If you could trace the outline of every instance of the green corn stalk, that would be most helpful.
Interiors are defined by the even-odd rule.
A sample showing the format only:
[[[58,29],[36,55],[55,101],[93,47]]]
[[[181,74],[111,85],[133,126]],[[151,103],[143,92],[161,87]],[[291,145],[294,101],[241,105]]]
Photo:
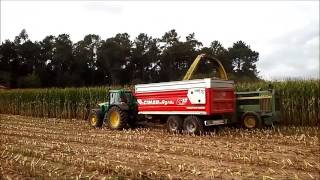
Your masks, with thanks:
[[[106,101],[106,94],[109,89],[117,89],[121,88],[132,89],[134,87],[129,85],[124,87],[115,86],[111,87],[94,87],[72,88],[55,88],[33,89],[0,90],[0,113],[5,114],[18,114],[22,115],[49,118],[85,119],[87,118],[91,109],[96,107],[97,103]],[[279,99],[280,103],[280,110],[282,119],[281,124],[286,125],[313,126],[320,126],[320,100],[320,87],[319,89],[320,80],[289,80],[283,81],[263,81],[252,83],[242,83],[236,84],[236,91],[247,91],[260,89],[267,89],[269,84],[272,84],[276,91],[276,95]]]

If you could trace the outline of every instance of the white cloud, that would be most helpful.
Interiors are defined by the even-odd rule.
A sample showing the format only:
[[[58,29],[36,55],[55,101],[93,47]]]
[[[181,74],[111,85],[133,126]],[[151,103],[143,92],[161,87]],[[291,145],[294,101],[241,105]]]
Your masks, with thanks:
[[[92,2],[87,2],[83,5],[83,9],[86,11],[87,10],[91,12],[92,13],[98,13],[100,12],[105,13],[109,13],[113,14],[121,13],[123,9],[121,5],[114,4],[110,3],[106,4],[105,2],[101,1],[90,1]]]
[[[307,76],[318,77],[319,71],[319,1],[260,1],[256,2],[252,1],[199,1],[94,1],[1,1],[1,40],[14,38],[25,27],[31,40],[41,40],[47,35],[57,35],[61,33],[69,33],[73,42],[81,39],[87,34],[92,33],[100,35],[104,39],[113,36],[117,33],[128,32],[132,39],[142,32],[159,38],[167,31],[175,28],[182,39],[190,33],[195,32],[197,39],[207,46],[214,40],[219,40],[225,47],[229,47],[238,40],[243,40],[254,50],[260,52],[260,60],[257,65],[261,75],[265,78],[281,77],[286,76],[303,77]]]
[[[273,47],[271,52],[267,53],[260,50],[260,60],[258,64],[259,69],[261,69],[261,75],[266,78],[273,79],[279,78],[296,77],[315,78],[319,78],[319,27],[312,24],[307,24],[305,26],[287,33],[287,34],[283,36],[279,36],[266,43],[265,46]]]

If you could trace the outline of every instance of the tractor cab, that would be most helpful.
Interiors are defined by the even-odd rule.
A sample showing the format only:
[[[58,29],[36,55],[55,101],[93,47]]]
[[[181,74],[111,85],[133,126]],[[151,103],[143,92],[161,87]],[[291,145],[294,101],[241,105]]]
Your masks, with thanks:
[[[123,90],[110,90],[108,94],[109,103],[112,104],[118,104],[125,103],[129,102],[131,97],[132,97],[132,95],[131,91]]]
[[[110,106],[120,106],[123,108],[130,109],[131,107],[136,105],[136,103],[133,95],[131,91],[129,90],[120,89],[118,90],[109,90],[109,92],[107,94],[107,102],[105,102],[98,104],[102,112],[106,113]]]

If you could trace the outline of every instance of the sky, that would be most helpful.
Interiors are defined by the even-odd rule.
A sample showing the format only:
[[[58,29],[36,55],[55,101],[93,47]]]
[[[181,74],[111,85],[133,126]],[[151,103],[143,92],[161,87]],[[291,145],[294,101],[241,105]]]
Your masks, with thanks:
[[[72,42],[80,41],[87,34],[99,34],[103,40],[112,37],[116,34],[126,32],[130,35],[132,40],[140,33],[145,33],[155,38],[161,38],[168,30],[175,29],[183,42],[187,35],[194,32],[196,39],[202,42],[204,46],[209,46],[211,41],[218,40],[226,48],[231,47],[234,42],[241,40],[248,44],[251,49],[260,53],[257,68],[261,77],[268,80],[277,80],[289,78],[319,78],[319,1],[185,1],[181,0],[177,1],[77,1],[17,1],[1,0],[1,23],[0,30],[2,43],[6,38],[12,40],[20,33],[22,29],[26,29],[30,39],[34,41],[41,41],[48,35],[58,35],[64,33],[70,34]]]

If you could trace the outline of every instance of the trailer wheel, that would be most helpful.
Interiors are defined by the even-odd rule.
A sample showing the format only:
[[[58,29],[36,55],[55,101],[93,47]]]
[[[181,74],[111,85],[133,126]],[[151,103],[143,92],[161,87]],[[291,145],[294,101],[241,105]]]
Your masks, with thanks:
[[[107,123],[109,128],[113,130],[120,130],[126,127],[127,126],[128,118],[128,114],[127,112],[122,110],[118,107],[116,106],[114,106],[110,108],[106,115],[106,117]]]
[[[168,132],[180,132],[182,130],[183,122],[182,118],[180,116],[172,115],[173,116],[169,116],[167,120],[167,128]]]
[[[248,129],[261,128],[262,126],[262,122],[260,118],[256,114],[248,113],[249,114],[245,114],[242,118],[242,124],[244,128]]]
[[[199,118],[195,116],[187,116],[189,117],[185,118],[183,125],[183,128],[186,133],[195,134],[199,134],[203,132],[204,130],[204,125],[203,121]]]
[[[88,121],[90,126],[95,127],[101,127],[103,123],[103,114],[101,110],[99,109],[92,109],[89,115]]]

